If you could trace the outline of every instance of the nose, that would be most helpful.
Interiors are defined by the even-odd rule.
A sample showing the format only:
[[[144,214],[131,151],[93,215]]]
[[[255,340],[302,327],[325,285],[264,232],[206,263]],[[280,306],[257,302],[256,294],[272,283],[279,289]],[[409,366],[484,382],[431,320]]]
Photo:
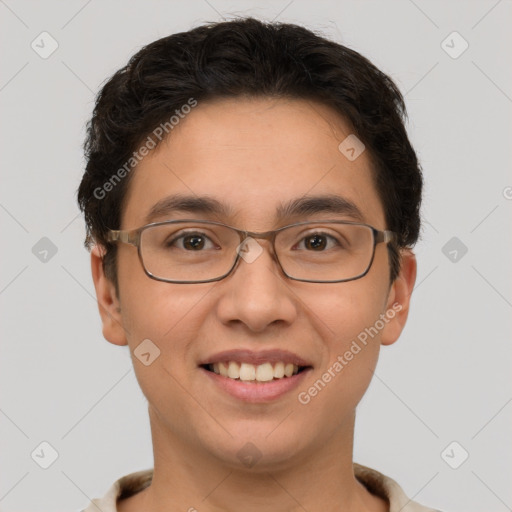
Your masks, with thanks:
[[[240,257],[236,267],[231,274],[222,281],[220,298],[218,302],[217,313],[221,321],[226,324],[243,323],[251,332],[262,332],[271,325],[284,324],[291,325],[297,316],[297,301],[272,251],[269,240],[258,241],[249,238],[242,246],[240,250]]]

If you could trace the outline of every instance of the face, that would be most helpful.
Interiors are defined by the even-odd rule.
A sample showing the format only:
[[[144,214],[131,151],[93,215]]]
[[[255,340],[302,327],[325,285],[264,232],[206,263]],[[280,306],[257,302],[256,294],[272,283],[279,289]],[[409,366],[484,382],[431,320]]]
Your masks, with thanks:
[[[290,280],[281,274],[267,240],[256,240],[263,250],[252,263],[241,259],[234,272],[221,281],[197,284],[171,284],[151,279],[144,273],[135,246],[118,244],[119,297],[102,272],[98,250],[93,250],[92,265],[106,340],[130,347],[137,378],[149,404],[152,426],[183,445],[194,447],[195,452],[232,466],[241,466],[243,449],[262,455],[260,468],[286,466],[351,436],[355,408],[369,385],[381,345],[396,341],[406,320],[415,273],[414,255],[404,251],[401,274],[392,285],[389,280],[389,260],[385,244],[377,244],[373,264],[364,278],[342,283],[309,283]],[[213,198],[224,206],[225,212],[183,211],[162,212],[150,221],[186,218],[216,220],[247,231],[262,232],[296,222],[334,219],[365,222],[380,230],[386,229],[383,207],[373,183],[371,163],[367,151],[351,162],[337,147],[351,133],[350,126],[326,106],[302,100],[234,99],[199,104],[173,131],[169,139],[139,163],[132,177],[122,217],[122,229],[134,229],[148,223],[147,216],[155,204],[172,195]],[[213,373],[202,365],[230,361],[256,364],[300,362],[300,373],[263,383],[243,382]],[[277,216],[277,208],[291,201],[312,196],[335,195],[353,204],[359,212],[326,210],[306,215]],[[161,351],[159,357],[146,367],[133,353],[143,340],[148,340]],[[256,448],[243,448],[250,441]]]

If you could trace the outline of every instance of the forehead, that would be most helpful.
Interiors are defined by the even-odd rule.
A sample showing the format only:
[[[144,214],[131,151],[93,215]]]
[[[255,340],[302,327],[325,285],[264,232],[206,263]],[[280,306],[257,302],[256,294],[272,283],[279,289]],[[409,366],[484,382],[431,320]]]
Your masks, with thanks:
[[[329,108],[319,103],[305,100],[257,98],[244,99],[234,98],[200,103],[173,128],[166,140],[136,165],[129,187],[122,218],[122,228],[138,227],[149,220],[164,220],[150,217],[168,197],[209,198],[221,204],[216,212],[203,211],[201,216],[208,218],[210,212],[217,219],[237,223],[245,229],[254,230],[270,229],[291,215],[288,205],[301,199],[328,195],[354,205],[361,218],[355,219],[383,228],[384,217],[381,203],[374,185],[370,158],[366,150],[355,159],[349,158],[338,148],[349,136],[353,138],[351,127],[344,119]],[[300,220],[307,217],[308,210],[303,208],[294,218],[289,220]],[[172,218],[172,211],[162,211],[162,217]]]

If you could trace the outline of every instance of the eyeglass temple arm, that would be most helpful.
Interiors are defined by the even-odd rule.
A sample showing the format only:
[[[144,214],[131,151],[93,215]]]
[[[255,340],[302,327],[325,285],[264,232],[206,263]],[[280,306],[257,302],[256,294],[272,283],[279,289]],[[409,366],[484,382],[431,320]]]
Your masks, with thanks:
[[[386,230],[384,231],[376,231],[376,243],[383,243],[396,242],[397,238],[396,233],[391,231]]]
[[[137,245],[140,237],[139,231],[110,230],[107,234],[107,241],[114,242],[118,241],[124,243],[132,244],[133,245]]]

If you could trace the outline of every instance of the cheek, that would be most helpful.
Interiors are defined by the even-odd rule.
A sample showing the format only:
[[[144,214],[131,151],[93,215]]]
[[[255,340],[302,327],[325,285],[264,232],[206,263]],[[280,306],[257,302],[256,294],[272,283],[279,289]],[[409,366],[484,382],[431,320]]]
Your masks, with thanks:
[[[317,333],[323,342],[324,355],[316,380],[311,388],[303,390],[306,394],[303,400],[317,403],[312,408],[318,408],[318,413],[325,408],[334,407],[340,416],[345,412],[356,406],[370,383],[379,355],[380,343],[382,305],[385,295],[385,287],[366,279],[333,285],[332,289],[322,288],[315,296],[315,300],[308,303],[311,312],[310,318]]]
[[[123,323],[129,332],[128,339],[133,347],[143,339],[150,338],[157,344],[162,352],[169,355],[184,351],[187,346],[187,341],[194,340],[194,334],[201,325],[205,314],[202,298],[209,292],[198,285],[193,286],[181,285],[159,282],[145,277],[146,281],[144,286],[137,286],[136,283],[131,283],[125,288],[125,292],[122,296],[122,303]]]
[[[341,291],[324,294],[320,300],[315,302],[314,313],[311,317],[316,317],[315,330],[323,339],[325,354],[321,366],[314,376],[300,392],[297,398],[310,422],[316,423],[318,418],[331,418],[322,427],[334,433],[347,421],[366,391],[371,381],[378,358],[380,346],[380,332],[371,330],[380,317],[381,309],[382,295],[374,294],[375,299],[370,300],[368,290],[363,291],[352,285]]]
[[[146,277],[147,282],[143,289],[133,283],[125,287],[122,309],[124,327],[128,332],[127,336],[136,377],[143,394],[151,405],[161,413],[162,418],[166,417],[165,411],[171,410],[176,414],[175,427],[182,423],[182,428],[186,429],[186,420],[195,408],[195,403],[185,391],[194,359],[191,355],[197,335],[198,328],[202,325],[204,312],[201,306],[201,297],[207,292],[189,287],[185,290],[173,289],[175,285],[157,282]]]
[[[322,337],[328,344],[329,348],[335,351],[343,350],[350,342],[358,337],[360,333],[375,323],[381,313],[385,297],[385,290],[383,286],[364,278],[354,281],[324,286],[315,290],[314,298],[305,296],[303,300],[311,313],[310,317],[320,331]]]

